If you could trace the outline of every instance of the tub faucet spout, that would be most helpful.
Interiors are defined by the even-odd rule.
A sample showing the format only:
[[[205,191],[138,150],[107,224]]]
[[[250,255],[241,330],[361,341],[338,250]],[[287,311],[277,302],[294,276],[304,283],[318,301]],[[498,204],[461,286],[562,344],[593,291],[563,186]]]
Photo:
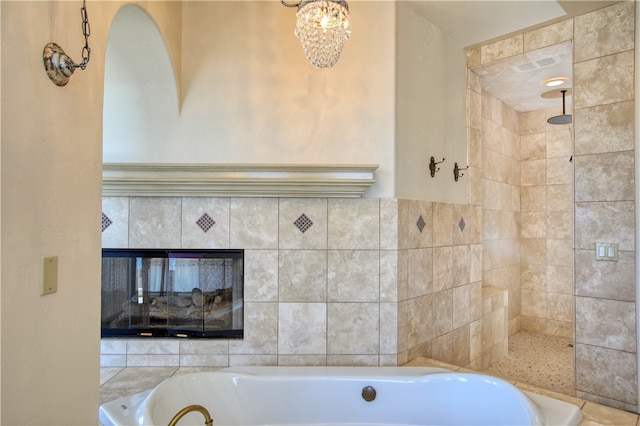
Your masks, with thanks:
[[[175,426],[181,418],[190,412],[196,411],[201,413],[205,420],[204,424],[207,426],[213,426],[213,420],[210,414],[206,408],[200,405],[190,405],[185,407],[178,412],[170,421],[168,426]]]

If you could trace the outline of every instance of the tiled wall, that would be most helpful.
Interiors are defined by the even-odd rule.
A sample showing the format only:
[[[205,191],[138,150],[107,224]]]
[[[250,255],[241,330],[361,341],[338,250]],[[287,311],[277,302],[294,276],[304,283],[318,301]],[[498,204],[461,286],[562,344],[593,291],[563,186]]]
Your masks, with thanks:
[[[521,329],[538,333],[573,338],[574,305],[573,260],[573,150],[572,125],[550,125],[546,119],[557,114],[557,108],[520,113],[521,186],[521,218],[522,272]]]
[[[574,201],[574,297],[572,302],[566,301],[566,289],[552,289],[556,285],[567,286],[567,264],[554,264],[552,257],[570,258],[567,229],[562,226],[559,231],[563,238],[548,238],[559,223],[565,223],[566,207],[550,210],[549,206],[559,197],[569,197],[562,181],[553,187],[546,186],[546,235],[544,247],[541,230],[522,225],[522,236],[536,236],[537,253],[547,250],[546,312],[560,307],[561,319],[546,315],[545,331],[565,335],[568,326],[566,305],[575,302],[576,380],[577,396],[632,411],[638,411],[635,272],[635,193],[634,162],[635,154],[634,115],[634,14],[635,2],[625,1],[603,9],[469,50],[467,54],[469,68],[511,57],[521,53],[573,40],[574,50],[574,191],[570,196]],[[542,330],[543,317],[537,314],[542,311],[543,297],[535,299],[530,287],[542,284],[527,281],[529,272],[526,268],[523,277],[523,326]],[[470,164],[473,160],[474,147],[486,140],[478,129],[478,110],[485,109],[477,87],[469,92]],[[620,244],[620,262],[595,262],[595,242],[612,242]],[[545,172],[565,176],[566,156],[550,157],[547,151]],[[523,192],[521,196],[523,213],[543,213],[528,206],[527,192],[543,189],[524,189],[528,181],[526,168],[522,166]],[[549,292],[561,295],[561,306],[549,305]],[[480,175],[487,170],[487,158],[479,158],[476,166]],[[470,73],[470,87],[479,86]],[[548,169],[553,164],[560,166],[556,171]],[[526,140],[531,134],[526,131],[521,134]],[[550,273],[558,274],[550,284]],[[509,309],[519,309],[510,301]],[[530,153],[522,155],[525,164]],[[545,275],[540,267],[539,280]],[[550,138],[546,133],[548,150]]]
[[[635,230],[634,207],[635,200],[634,153],[634,2],[623,2],[597,12],[575,18],[574,71],[575,171],[576,353],[576,382],[577,396],[632,410],[637,410],[637,366],[635,270]],[[620,244],[619,262],[595,261],[594,242],[611,242]]]
[[[482,171],[483,181],[483,230],[482,234],[484,254],[483,265],[483,285],[502,287],[508,291],[509,309],[509,328],[512,334],[520,328],[520,304],[521,296],[520,273],[520,254],[521,250],[520,233],[520,176],[521,172],[520,153],[519,118],[517,112],[482,89],[481,94],[482,151],[483,165]]]
[[[103,233],[103,247],[156,248],[245,248],[245,338],[241,340],[102,339],[102,366],[158,366],[297,365],[398,365],[422,354],[461,365],[481,365],[481,210],[477,207],[395,199],[258,198],[104,197],[103,214],[108,220]],[[206,213],[216,223],[206,231],[196,223]],[[295,226],[302,215],[306,216],[307,227]]]

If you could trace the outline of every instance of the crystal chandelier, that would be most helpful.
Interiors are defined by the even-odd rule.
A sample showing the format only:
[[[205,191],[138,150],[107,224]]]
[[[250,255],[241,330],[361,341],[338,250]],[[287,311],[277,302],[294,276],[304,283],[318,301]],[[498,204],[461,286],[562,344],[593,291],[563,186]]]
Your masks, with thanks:
[[[349,18],[349,11],[347,2],[343,0],[303,0],[299,3],[291,4],[281,0],[282,4],[288,7],[298,7],[296,27],[294,33],[300,40],[305,54],[310,63],[317,68],[328,68],[333,66],[339,58],[345,42],[350,36],[351,32]]]

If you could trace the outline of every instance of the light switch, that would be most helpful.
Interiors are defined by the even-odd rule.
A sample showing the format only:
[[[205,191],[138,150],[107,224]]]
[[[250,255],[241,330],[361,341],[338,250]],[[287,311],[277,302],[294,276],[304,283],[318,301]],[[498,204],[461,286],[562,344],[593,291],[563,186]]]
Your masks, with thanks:
[[[596,249],[596,261],[619,261],[619,256],[618,252],[619,244],[617,243],[613,243],[597,242],[595,243]]]
[[[42,296],[53,293],[57,291],[58,258],[58,257],[55,256],[51,257],[43,257],[43,269],[41,295]]]

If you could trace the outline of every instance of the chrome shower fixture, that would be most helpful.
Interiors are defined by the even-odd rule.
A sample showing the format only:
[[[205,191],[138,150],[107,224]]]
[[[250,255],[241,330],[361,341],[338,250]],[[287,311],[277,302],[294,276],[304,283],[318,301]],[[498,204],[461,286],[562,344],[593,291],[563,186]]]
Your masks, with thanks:
[[[562,115],[559,115],[551,117],[546,121],[550,124],[557,125],[572,124],[572,114],[566,114],[565,99],[567,89],[561,90],[562,96],[562,104],[563,106]]]

